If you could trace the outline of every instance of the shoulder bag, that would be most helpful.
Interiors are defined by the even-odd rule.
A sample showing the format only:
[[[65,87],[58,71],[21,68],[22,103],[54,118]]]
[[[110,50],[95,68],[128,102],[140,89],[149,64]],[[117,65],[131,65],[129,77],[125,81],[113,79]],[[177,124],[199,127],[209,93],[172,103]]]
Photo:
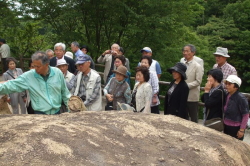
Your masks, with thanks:
[[[224,117],[223,108],[223,91],[221,89],[217,89],[220,90],[222,93],[222,118],[218,117],[219,118],[213,118],[205,121],[204,126],[214,129],[218,131],[223,131],[224,129],[224,125],[223,121]],[[207,114],[206,119],[208,116],[210,111],[209,108]]]

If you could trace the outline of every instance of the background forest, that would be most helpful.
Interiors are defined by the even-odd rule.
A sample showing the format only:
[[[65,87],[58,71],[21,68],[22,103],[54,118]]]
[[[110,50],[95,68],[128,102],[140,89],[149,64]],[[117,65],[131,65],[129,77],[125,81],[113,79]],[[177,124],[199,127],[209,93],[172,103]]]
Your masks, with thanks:
[[[224,47],[228,48],[230,57],[227,61],[236,68],[243,81],[241,91],[250,93],[250,68],[249,64],[250,54],[250,0],[163,0],[59,0],[6,0],[0,2],[0,38],[5,38],[11,48],[12,56],[19,58],[24,57],[29,58],[35,51],[40,50],[53,49],[54,44],[58,42],[64,42],[67,46],[67,50],[70,50],[70,44],[73,40],[86,45],[90,48],[90,54],[95,61],[104,50],[109,49],[112,43],[119,43],[125,50],[125,55],[131,61],[132,76],[134,75],[133,70],[141,58],[140,49],[146,46],[150,47],[153,51],[153,58],[160,62],[163,72],[161,79],[163,81],[172,81],[171,75],[166,72],[166,69],[173,66],[182,56],[182,47],[186,44],[190,43],[195,45],[197,49],[196,55],[200,57],[204,60],[205,72],[212,68],[215,61],[213,54],[218,46]],[[206,81],[206,74],[204,74],[202,86]],[[164,93],[165,87],[161,87]]]

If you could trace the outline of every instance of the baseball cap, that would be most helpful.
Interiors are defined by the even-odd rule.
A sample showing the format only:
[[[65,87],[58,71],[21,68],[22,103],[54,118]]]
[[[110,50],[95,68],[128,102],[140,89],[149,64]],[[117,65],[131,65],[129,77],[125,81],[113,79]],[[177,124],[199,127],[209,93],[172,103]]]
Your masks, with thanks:
[[[88,61],[90,61],[90,57],[87,55],[81,55],[77,57],[77,61],[76,64],[82,64]]]
[[[143,50],[142,48],[140,52],[142,53],[143,51],[147,52],[151,52],[152,54],[152,52],[151,48],[147,47],[144,47]]]
[[[225,81],[232,83],[236,83],[240,88],[240,86],[242,82],[240,78],[238,76],[234,75],[229,75]]]
[[[59,59],[57,62],[57,63],[56,67],[62,65],[66,65],[64,64],[68,65],[66,61],[64,60],[66,59]]]

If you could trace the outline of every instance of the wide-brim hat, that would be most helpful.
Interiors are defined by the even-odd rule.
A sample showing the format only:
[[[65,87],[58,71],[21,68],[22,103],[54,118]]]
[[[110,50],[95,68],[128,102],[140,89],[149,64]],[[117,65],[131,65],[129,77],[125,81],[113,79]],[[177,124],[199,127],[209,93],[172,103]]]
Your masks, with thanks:
[[[228,54],[228,49],[226,48],[221,47],[217,47],[216,52],[212,54],[217,55],[219,55],[225,57],[230,57]]]
[[[126,111],[135,112],[135,109],[129,105],[124,103],[121,103],[117,102],[117,110],[120,111]]]
[[[226,81],[231,83],[235,83],[240,87],[242,82],[240,78],[238,76],[234,75],[230,75],[226,78],[227,79],[223,81],[226,82]]]
[[[183,76],[184,80],[186,80],[187,79],[186,74],[187,73],[185,73],[187,69],[186,65],[180,62],[176,63],[174,67],[172,67],[167,70],[171,75],[172,71],[175,71],[179,73]]]
[[[116,69],[118,70],[112,70],[113,73],[117,73],[122,75],[126,78],[129,77],[125,74],[127,73],[127,68],[124,66],[120,66]]]
[[[87,111],[87,109],[84,104],[81,98],[77,96],[74,96],[72,95],[69,100],[68,103],[68,108],[70,109],[71,113],[85,111]]]

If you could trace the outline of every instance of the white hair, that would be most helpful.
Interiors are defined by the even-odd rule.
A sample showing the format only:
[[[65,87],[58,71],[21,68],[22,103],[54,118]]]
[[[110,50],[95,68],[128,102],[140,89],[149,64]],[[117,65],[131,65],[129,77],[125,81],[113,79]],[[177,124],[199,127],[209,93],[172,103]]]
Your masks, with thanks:
[[[120,50],[120,46],[116,43],[114,43],[114,45],[113,43],[111,47],[115,45],[115,48],[117,45],[118,50]]]
[[[57,43],[54,45],[54,49],[55,51],[56,47],[62,47],[62,48],[65,52],[66,48],[66,45],[63,43]]]

